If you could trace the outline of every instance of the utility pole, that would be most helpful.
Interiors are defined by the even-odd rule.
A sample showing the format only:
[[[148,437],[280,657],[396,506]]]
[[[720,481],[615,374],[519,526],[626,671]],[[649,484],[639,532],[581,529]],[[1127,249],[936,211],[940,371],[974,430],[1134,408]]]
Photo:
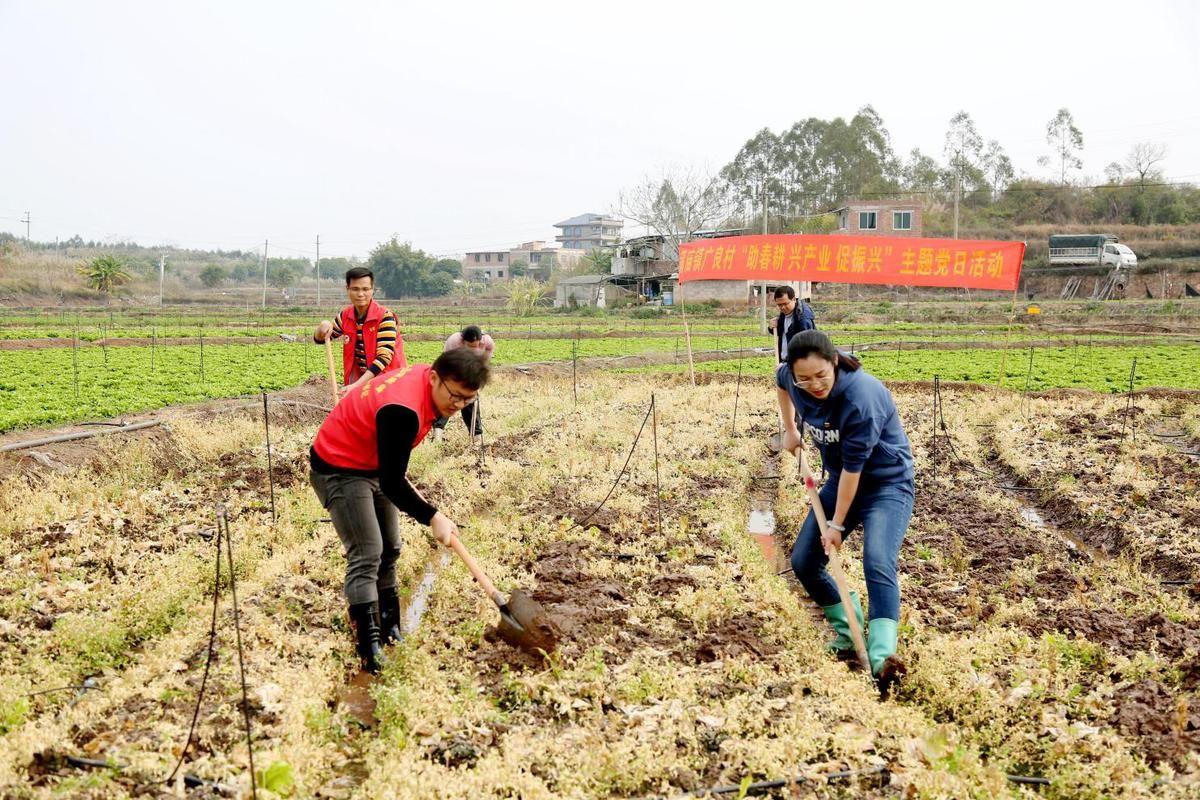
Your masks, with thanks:
[[[956,154],[957,158],[956,171],[956,182],[954,200],[954,213],[953,238],[958,240],[959,230],[959,207],[961,191],[962,177],[962,170],[963,166],[962,162],[963,134],[964,133],[960,132],[960,145]]]
[[[953,234],[953,239],[958,239],[959,231],[959,207],[961,188],[961,163],[956,171],[956,182],[954,198],[954,211]]]
[[[30,236],[30,225],[31,219],[30,212],[27,210],[25,213],[24,219],[20,220],[20,221],[25,223],[26,227],[26,239],[27,243],[31,241]]]
[[[159,265],[160,271],[160,286],[159,301],[160,309],[163,305],[163,292],[165,269],[165,255],[160,253],[160,261]]]
[[[320,309],[321,301],[320,278],[320,238],[318,234],[316,237],[316,260],[317,308]]]
[[[264,239],[263,264],[263,275],[262,294],[261,307],[265,310],[267,290],[267,269],[268,259],[267,255],[269,239]]]
[[[767,284],[765,278],[760,284],[760,334],[765,335],[768,333],[767,322],[767,300],[766,296],[767,288]],[[768,213],[767,184],[764,178],[762,197],[762,232],[765,236],[768,232]]]

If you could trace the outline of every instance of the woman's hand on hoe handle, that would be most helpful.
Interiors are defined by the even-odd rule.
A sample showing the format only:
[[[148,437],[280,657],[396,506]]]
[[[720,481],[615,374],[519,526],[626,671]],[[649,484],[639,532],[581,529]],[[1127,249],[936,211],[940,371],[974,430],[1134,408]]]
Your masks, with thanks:
[[[801,476],[818,522],[818,526],[820,530],[822,546],[827,556],[841,548],[843,531],[833,526],[827,521],[814,479],[803,455],[803,447],[797,438],[797,444],[787,447],[797,458],[801,465]],[[787,443],[786,438],[789,433],[785,432],[785,446]]]
[[[822,547],[828,556],[832,550],[839,551],[842,544],[842,532],[827,523],[822,532]]]

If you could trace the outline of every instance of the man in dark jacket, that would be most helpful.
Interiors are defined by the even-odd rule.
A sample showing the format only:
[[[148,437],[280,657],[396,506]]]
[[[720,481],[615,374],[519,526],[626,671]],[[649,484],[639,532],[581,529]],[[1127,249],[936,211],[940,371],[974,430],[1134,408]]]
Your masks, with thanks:
[[[774,301],[780,313],[777,319],[769,323],[769,327],[775,334],[777,340],[776,347],[777,362],[784,362],[786,355],[787,345],[791,338],[802,331],[815,329],[815,319],[812,311],[807,303],[797,299],[794,289],[789,285],[777,287],[774,293]]]

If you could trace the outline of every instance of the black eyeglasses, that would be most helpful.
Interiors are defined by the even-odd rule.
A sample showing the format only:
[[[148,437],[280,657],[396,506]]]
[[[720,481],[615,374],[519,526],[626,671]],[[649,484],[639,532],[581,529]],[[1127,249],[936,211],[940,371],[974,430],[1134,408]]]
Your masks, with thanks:
[[[457,393],[450,389],[448,384],[443,381],[442,384],[446,391],[452,402],[460,402],[464,405],[468,405],[476,400],[476,395],[465,395]]]

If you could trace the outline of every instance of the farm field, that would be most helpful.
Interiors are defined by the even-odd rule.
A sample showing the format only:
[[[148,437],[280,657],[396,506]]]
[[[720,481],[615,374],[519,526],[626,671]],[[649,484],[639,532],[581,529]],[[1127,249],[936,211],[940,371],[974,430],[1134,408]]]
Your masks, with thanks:
[[[148,410],[158,406],[279,390],[324,373],[324,352],[309,340],[315,311],[272,312],[259,317],[187,309],[142,313],[92,310],[58,314],[10,313],[0,318],[0,432],[55,423],[90,421]],[[1200,351],[1200,329],[1192,326],[1189,307],[1171,303],[1146,304],[1147,316],[1132,323],[1113,316],[1125,307],[1104,306],[1084,321],[1069,322],[1093,304],[1065,304],[1038,320],[999,321],[1012,307],[995,302],[977,304],[975,322],[962,321],[963,310],[946,305],[948,320],[929,320],[935,314],[920,304],[830,305],[822,326],[840,346],[862,354],[884,378],[892,380],[945,380],[999,383],[1002,359],[1006,386],[1032,390],[1077,386],[1105,392],[1127,391],[1133,359],[1140,356],[1133,388],[1156,386],[1200,388],[1194,364]],[[477,315],[498,340],[497,365],[580,362],[583,368],[681,369],[686,362],[686,344],[680,317],[544,315],[522,319],[493,312]],[[771,339],[757,334],[757,319],[746,314],[720,315],[690,315],[693,348],[706,371],[737,371],[739,350],[770,347]],[[405,351],[411,361],[429,361],[438,353],[444,336],[460,327],[457,308],[435,317],[426,312],[405,323]],[[771,357],[762,355],[741,365],[753,374],[767,374]]]
[[[417,448],[410,472],[418,488],[465,526],[464,540],[504,591],[524,586],[563,623],[565,641],[550,657],[518,652],[488,634],[496,613],[460,564],[437,553],[423,529],[406,520],[399,576],[410,592],[409,635],[370,689],[373,729],[363,729],[361,694],[348,692],[354,656],[341,602],[341,548],[306,482],[306,456],[328,388],[319,381],[273,396],[269,473],[260,412],[221,402],[163,412],[165,427],[0,456],[0,709],[0,796],[155,797],[183,749],[207,658],[216,505],[227,508],[233,538],[246,673],[261,797],[672,797],[709,788],[791,796],[755,782],[804,776],[801,795],[873,797],[1194,797],[1200,789],[1200,461],[1200,399],[1188,392],[1147,392],[1135,398],[1080,390],[1058,397],[967,386],[941,389],[946,435],[935,442],[930,385],[897,383],[893,389],[917,459],[917,505],[901,557],[901,654],[911,671],[896,697],[882,703],[870,682],[822,652],[826,631],[790,576],[777,574],[804,511],[792,457],[771,455],[765,443],[776,422],[766,375],[703,374],[695,388],[680,375],[588,371],[578,379],[504,373],[486,391],[487,440],[482,458],[455,423],[445,441]],[[193,743],[175,780],[209,781],[246,793],[251,778],[241,722],[237,651],[227,585],[218,610],[219,636]],[[776,549],[762,547],[746,532],[752,497],[769,500],[776,516]],[[847,572],[861,593],[860,542],[848,539]],[[879,373],[892,354],[868,353],[866,367]],[[635,441],[628,472],[612,488]],[[653,396],[658,418],[643,426]]]
[[[1074,346],[999,349],[941,350],[911,346],[907,349],[890,349],[887,345],[854,350],[869,371],[886,381],[932,381],[935,377],[948,381],[998,384],[1003,360],[1005,386],[1011,389],[1037,391],[1059,388],[1084,388],[1107,393],[1128,391],[1135,358],[1134,392],[1151,387],[1200,389],[1200,371],[1196,368],[1200,355],[1200,345],[1152,345],[1141,347],[1109,346],[1089,346],[1081,343]],[[776,362],[772,356],[757,355],[718,361],[710,361],[695,365],[698,372],[735,375],[740,371],[749,376],[771,374]],[[631,372],[687,372],[687,365],[668,365],[627,368]]]
[[[319,318],[334,316],[341,306],[329,306],[322,309],[294,307],[290,309],[175,307],[139,311],[103,308],[0,312],[0,341],[47,338],[68,340],[77,333],[79,341],[97,341],[103,338],[196,338],[202,328],[206,336],[276,337],[280,334],[308,336]],[[444,337],[472,321],[505,338],[545,335],[561,338],[590,334],[676,334],[681,327],[679,309],[640,309],[566,313],[543,313],[519,317],[498,309],[443,307],[431,313],[428,306],[409,307],[395,306],[404,335]],[[965,335],[1004,334],[1014,306],[1006,301],[935,303],[851,302],[824,300],[815,305],[821,327],[850,332],[911,332],[944,335],[957,331]],[[1097,335],[1125,335],[1150,332],[1200,333],[1200,305],[1174,301],[1126,301],[1116,305],[1075,301],[1039,302],[1042,314],[1028,321],[1045,330],[1091,326]],[[693,332],[757,335],[757,316],[752,312],[713,311],[705,307],[688,314]]]
[[[295,343],[280,343],[27,349],[0,352],[0,431],[54,423],[105,418],[183,402],[243,395],[295,386],[315,374],[326,374],[323,349],[303,340]],[[1200,344],[1129,346],[1080,340],[1070,347],[1021,347],[955,350],[953,341],[847,342],[881,378],[889,380],[932,380],[935,375],[951,381],[998,382],[1002,358],[1007,387],[1037,390],[1060,387],[1081,387],[1103,392],[1127,391],[1134,359],[1139,359],[1133,389],[1160,386],[1200,389]],[[684,371],[687,360],[682,337],[541,339],[500,342],[494,360],[498,366],[553,362],[570,366],[574,357],[588,368],[622,368],[633,358],[666,361],[660,366],[627,368]],[[747,341],[741,337],[692,336],[693,349],[702,358],[721,358],[698,364],[699,370],[767,375],[773,369],[773,357],[750,352],[739,366],[738,348],[762,347],[762,336]],[[409,361],[429,363],[442,350],[439,341],[407,342],[404,350]],[[341,371],[339,351],[335,356],[339,376]]]

